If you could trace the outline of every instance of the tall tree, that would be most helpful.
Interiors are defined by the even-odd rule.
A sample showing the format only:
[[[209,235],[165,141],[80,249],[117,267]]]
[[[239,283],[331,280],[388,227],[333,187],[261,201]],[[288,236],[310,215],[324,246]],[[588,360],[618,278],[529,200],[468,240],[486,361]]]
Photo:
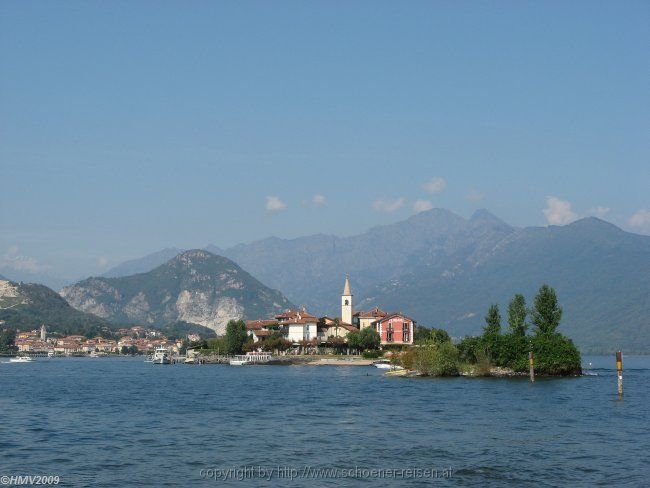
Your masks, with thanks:
[[[430,334],[430,339],[435,343],[439,344],[447,342],[451,342],[451,338],[446,330],[440,329],[432,328]]]
[[[359,339],[362,350],[375,350],[379,348],[381,340],[378,332],[372,327],[366,327],[359,332]]]
[[[486,324],[484,328],[484,335],[489,336],[495,336],[500,334],[501,328],[501,317],[498,306],[497,304],[492,304],[489,309],[487,314],[485,318]]]
[[[530,312],[533,325],[535,324],[537,335],[550,335],[554,333],[560,322],[563,312],[562,308],[558,305],[558,301],[556,293],[554,289],[545,283],[540,287],[539,291],[534,300],[534,307]]]
[[[241,354],[245,343],[248,339],[245,323],[241,320],[230,320],[227,325],[225,338],[226,346],[228,354]]]
[[[525,297],[521,294],[516,294],[510,302],[508,308],[508,323],[511,332],[517,335],[524,336],[526,333],[528,326],[526,322],[527,313]]]

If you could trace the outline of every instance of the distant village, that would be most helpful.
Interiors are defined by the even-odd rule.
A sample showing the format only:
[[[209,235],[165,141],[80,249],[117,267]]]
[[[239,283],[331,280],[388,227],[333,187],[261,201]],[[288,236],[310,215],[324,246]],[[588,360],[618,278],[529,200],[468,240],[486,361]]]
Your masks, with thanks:
[[[46,326],[44,324],[37,330],[16,333],[15,345],[19,352],[33,354],[79,355],[92,354],[112,354],[116,353],[149,354],[159,347],[164,347],[173,353],[178,354],[184,344],[184,340],[171,341],[158,330],[137,326],[129,328],[123,328],[116,331],[116,339],[108,339],[97,336],[89,339],[81,335],[70,335],[62,337],[48,337]],[[198,334],[189,334],[186,339],[191,343],[201,339]]]

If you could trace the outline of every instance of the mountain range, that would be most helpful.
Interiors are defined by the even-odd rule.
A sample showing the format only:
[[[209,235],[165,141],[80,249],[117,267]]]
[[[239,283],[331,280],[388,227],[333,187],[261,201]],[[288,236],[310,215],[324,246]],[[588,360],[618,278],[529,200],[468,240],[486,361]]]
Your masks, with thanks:
[[[92,277],[62,289],[60,293],[75,308],[114,322],[148,324],[156,326],[177,322],[203,325],[219,333],[225,332],[225,326],[230,319],[268,317],[293,306],[281,293],[264,285],[229,259],[201,250],[183,251],[163,264],[147,272],[116,278]]]
[[[469,220],[443,209],[431,209],[394,224],[375,227],[359,235],[346,237],[319,234],[295,239],[270,238],[225,249],[207,246],[235,262],[264,283],[285,293],[289,300],[319,314],[337,314],[344,275],[349,274],[352,283],[356,310],[378,306],[391,311],[404,311],[424,325],[446,328],[455,337],[480,332],[488,305],[499,303],[505,317],[508,299],[517,292],[524,293],[530,305],[537,289],[545,282],[555,287],[565,311],[560,330],[572,337],[584,352],[600,352],[623,348],[629,352],[650,352],[650,237],[626,232],[611,224],[595,218],[586,218],[564,226],[518,228],[509,225],[486,210],[478,210]],[[158,264],[176,250],[170,249],[124,264],[108,273],[128,273]]]

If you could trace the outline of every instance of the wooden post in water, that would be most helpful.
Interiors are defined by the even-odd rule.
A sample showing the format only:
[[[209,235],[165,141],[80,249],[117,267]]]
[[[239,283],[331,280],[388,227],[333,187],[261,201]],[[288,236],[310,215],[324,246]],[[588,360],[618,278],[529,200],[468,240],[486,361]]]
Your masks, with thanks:
[[[623,395],[623,374],[622,355],[621,351],[617,351],[616,354],[616,362],[618,382],[618,395],[621,396]]]
[[[530,381],[533,382],[535,381],[534,372],[534,355],[533,351],[529,351],[529,355],[530,375]]]

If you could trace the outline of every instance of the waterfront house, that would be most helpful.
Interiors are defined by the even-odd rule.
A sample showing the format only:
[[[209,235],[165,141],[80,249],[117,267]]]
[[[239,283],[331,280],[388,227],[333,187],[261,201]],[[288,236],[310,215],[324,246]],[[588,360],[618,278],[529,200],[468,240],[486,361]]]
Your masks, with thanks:
[[[413,344],[413,337],[415,324],[414,320],[400,313],[391,313],[373,322],[373,324],[380,336],[382,345],[399,344],[404,344],[409,345]]]

